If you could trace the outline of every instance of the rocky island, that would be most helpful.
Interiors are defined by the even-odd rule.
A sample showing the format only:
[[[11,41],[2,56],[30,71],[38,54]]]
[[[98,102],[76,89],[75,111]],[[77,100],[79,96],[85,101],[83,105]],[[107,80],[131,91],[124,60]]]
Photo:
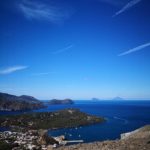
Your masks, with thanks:
[[[119,100],[125,100],[121,97],[115,97],[111,100],[121,101]]]
[[[60,100],[56,99],[53,99],[49,101],[49,104],[52,105],[67,104],[74,104],[73,100],[69,99]]]
[[[6,93],[0,93],[0,110],[3,111],[13,111],[28,110],[43,108],[45,107],[42,102],[35,98],[31,96],[24,95],[20,96],[11,95]]]
[[[96,98],[92,98],[92,101],[99,101],[101,99]]]

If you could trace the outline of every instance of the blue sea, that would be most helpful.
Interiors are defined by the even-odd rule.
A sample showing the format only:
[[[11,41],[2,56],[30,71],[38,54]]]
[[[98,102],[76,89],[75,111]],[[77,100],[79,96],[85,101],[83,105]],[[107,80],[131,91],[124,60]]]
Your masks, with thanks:
[[[108,140],[119,139],[121,133],[132,131],[136,129],[145,125],[150,124],[150,101],[129,101],[125,100],[119,101],[95,101],[79,100],[74,102],[76,103],[72,105],[48,105],[48,108],[41,109],[37,110],[33,110],[34,113],[35,112],[43,112],[60,110],[66,108],[78,108],[82,111],[91,114],[104,117],[107,120],[103,123],[81,127],[64,129],[54,130],[49,130],[49,135],[55,136],[64,135],[67,139],[72,140],[76,140],[80,139],[85,141],[83,142],[88,142],[99,141]],[[26,113],[33,112],[31,111],[26,111],[28,112],[0,112],[0,115],[5,114],[13,114]],[[1,129],[2,130],[6,130],[5,128]]]

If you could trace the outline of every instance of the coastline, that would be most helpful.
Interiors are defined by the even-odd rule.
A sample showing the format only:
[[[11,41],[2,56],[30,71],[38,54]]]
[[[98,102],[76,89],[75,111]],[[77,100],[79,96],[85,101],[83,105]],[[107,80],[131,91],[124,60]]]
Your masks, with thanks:
[[[120,137],[120,139],[112,140],[99,141],[90,143],[86,143],[73,145],[65,146],[57,148],[57,150],[75,150],[73,149],[80,150],[146,150],[150,149],[150,125],[146,125],[148,126],[145,126],[130,132],[121,134]],[[127,136],[124,136],[125,135]]]
[[[15,129],[15,128],[22,129],[20,128],[27,129],[37,129],[35,130],[42,129],[50,129],[54,130],[68,128],[81,126],[90,125],[98,123],[103,123],[101,122],[105,121],[103,117],[99,117],[82,112],[78,109],[74,109],[70,108],[71,109],[66,109],[53,112],[35,112],[26,114],[12,115],[7,115],[1,116],[0,121],[0,126],[3,127],[9,127]]]
[[[120,139],[112,140],[99,141],[90,143],[85,143],[69,145],[68,146],[65,144],[70,143],[79,143],[84,141],[82,140],[76,140],[70,141],[66,139],[64,135],[63,135],[56,137],[49,137],[47,133],[47,130],[29,130],[25,132],[14,132],[10,131],[0,132],[0,148],[3,148],[3,150],[7,147],[8,150],[19,150],[24,149],[24,150],[28,149],[33,150],[51,150],[55,149],[60,150],[98,150],[98,149],[103,150],[146,150],[150,149],[150,125],[146,125],[148,126],[145,126],[130,132],[121,134],[120,136],[121,138]]]

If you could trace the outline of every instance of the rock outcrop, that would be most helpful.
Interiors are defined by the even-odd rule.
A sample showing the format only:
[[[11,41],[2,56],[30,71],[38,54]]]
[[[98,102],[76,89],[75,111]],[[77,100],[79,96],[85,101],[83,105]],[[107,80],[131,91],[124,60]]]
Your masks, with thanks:
[[[55,144],[59,144],[58,141],[57,141],[53,138],[48,135],[48,131],[46,130],[39,130],[38,133],[39,137],[38,142],[38,144],[43,145],[47,145],[51,144],[51,145]]]
[[[138,129],[131,132],[121,134],[121,138],[122,140],[127,139],[138,139],[145,138],[149,137],[150,140],[150,125],[148,125],[143,127]]]

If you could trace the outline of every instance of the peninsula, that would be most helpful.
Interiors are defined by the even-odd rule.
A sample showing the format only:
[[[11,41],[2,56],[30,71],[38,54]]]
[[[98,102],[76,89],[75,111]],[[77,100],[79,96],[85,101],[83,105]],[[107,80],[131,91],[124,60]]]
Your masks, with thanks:
[[[79,109],[66,109],[62,110],[54,112],[41,112],[31,113],[16,115],[4,115],[0,117],[0,126],[3,127],[21,128],[28,129],[53,129],[64,128],[81,126],[93,124],[98,123],[100,123],[104,121],[104,118],[91,115],[85,113],[80,111]]]

